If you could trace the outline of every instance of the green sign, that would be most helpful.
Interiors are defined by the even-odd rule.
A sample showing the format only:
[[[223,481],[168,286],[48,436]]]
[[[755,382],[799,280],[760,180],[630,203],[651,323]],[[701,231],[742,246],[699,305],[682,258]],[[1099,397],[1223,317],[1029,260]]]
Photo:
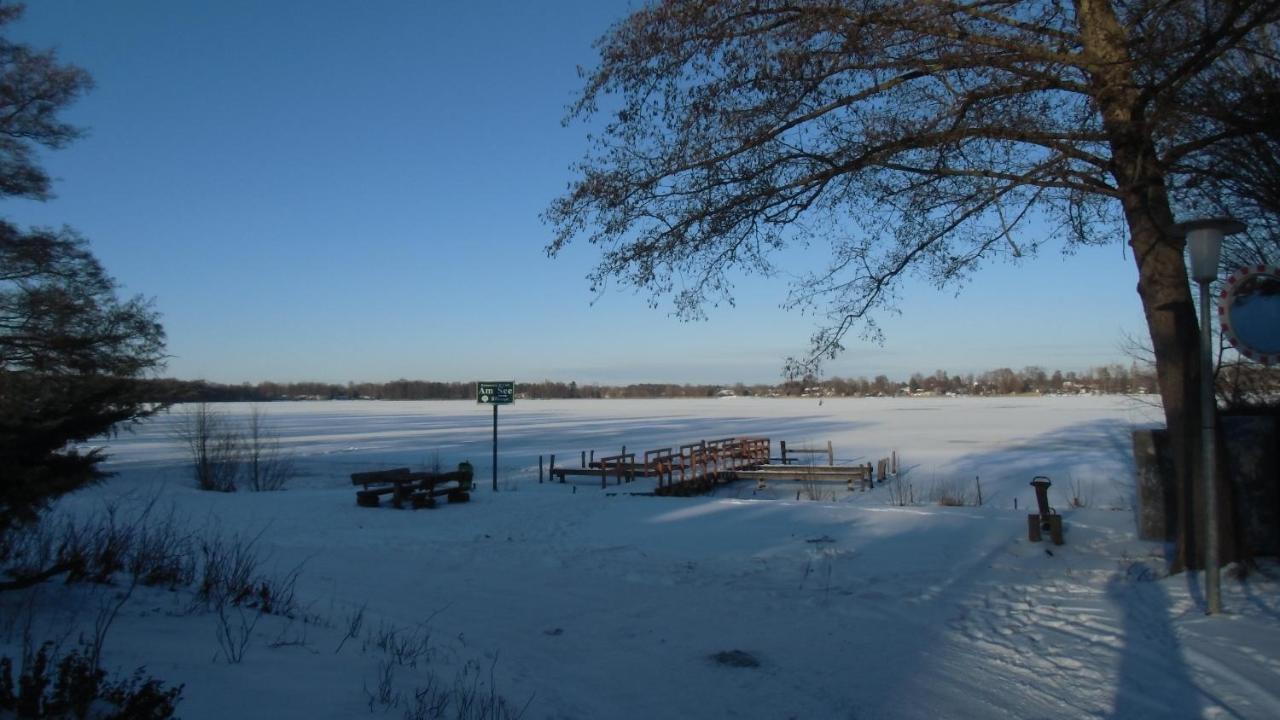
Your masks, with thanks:
[[[490,381],[488,382],[477,382],[477,402],[483,404],[513,404],[515,399],[515,381]]]

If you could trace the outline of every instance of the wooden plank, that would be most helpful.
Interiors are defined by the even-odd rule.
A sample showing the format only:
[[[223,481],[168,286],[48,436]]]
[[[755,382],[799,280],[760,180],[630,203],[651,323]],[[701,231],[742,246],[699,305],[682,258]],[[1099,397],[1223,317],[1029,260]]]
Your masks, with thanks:
[[[607,486],[607,473],[612,471],[617,478],[616,483],[620,485],[625,476],[627,482],[634,481],[636,467],[643,469],[643,466],[636,466],[634,453],[626,453],[624,446],[620,455],[602,457],[599,463],[601,474],[602,488]]]
[[[826,473],[818,474],[790,473],[754,470],[738,470],[733,472],[739,479],[789,480],[821,482],[840,482],[863,481],[869,476],[864,471],[860,472]]]
[[[645,463],[627,462],[607,462],[603,460],[594,463],[587,469],[597,471],[603,468],[613,471],[620,469],[638,476],[645,476],[648,474]]]
[[[658,488],[671,482],[674,469],[674,456],[670,447],[651,450],[646,450],[643,455],[644,463],[643,476],[656,476],[658,480]]]
[[[849,482],[849,480],[864,480],[871,477],[866,468],[848,468],[840,471],[831,470],[824,473],[807,473],[803,470],[736,470],[735,474],[740,478],[758,479],[799,480],[815,480],[815,482],[824,482],[824,480],[840,480],[840,482]]]
[[[386,470],[372,471],[356,473],[351,473],[351,480],[353,485],[366,485],[376,483],[383,483],[396,482],[398,478],[402,479],[405,476],[410,474],[410,468],[404,467]]]
[[[566,476],[581,476],[600,477],[602,472],[602,468],[556,468],[551,471],[552,475],[557,476],[563,479]]]
[[[376,471],[351,474],[352,483],[356,485],[402,485],[407,483],[430,484],[435,484],[447,482],[456,482],[460,484],[470,484],[472,480],[472,472],[465,470],[459,470],[440,473],[426,472],[411,472],[409,468],[397,468],[392,470]]]
[[[775,471],[787,474],[812,474],[835,473],[839,474],[856,473],[870,474],[871,470],[868,465],[828,465],[765,464],[754,467],[754,470]]]
[[[845,476],[849,475],[871,477],[873,472],[870,467],[865,465],[845,466],[829,466],[764,465],[743,468],[740,472],[755,472],[767,475],[790,476],[811,476],[815,477],[830,476]]]

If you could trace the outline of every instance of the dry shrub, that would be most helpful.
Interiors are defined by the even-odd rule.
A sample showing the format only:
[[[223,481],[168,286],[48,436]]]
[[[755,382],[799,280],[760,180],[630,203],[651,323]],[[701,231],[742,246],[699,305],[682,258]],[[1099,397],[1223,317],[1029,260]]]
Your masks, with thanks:
[[[958,507],[972,504],[967,484],[961,481],[951,480],[935,481],[930,485],[928,500],[941,506]]]

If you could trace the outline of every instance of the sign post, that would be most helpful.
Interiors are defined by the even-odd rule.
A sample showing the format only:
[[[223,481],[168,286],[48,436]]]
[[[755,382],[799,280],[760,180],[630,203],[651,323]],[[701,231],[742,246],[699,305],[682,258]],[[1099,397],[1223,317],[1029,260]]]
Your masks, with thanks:
[[[496,492],[498,488],[497,481],[498,414],[498,405],[513,404],[515,399],[515,381],[483,381],[477,383],[477,404],[491,404],[493,408],[492,472],[492,490]]]

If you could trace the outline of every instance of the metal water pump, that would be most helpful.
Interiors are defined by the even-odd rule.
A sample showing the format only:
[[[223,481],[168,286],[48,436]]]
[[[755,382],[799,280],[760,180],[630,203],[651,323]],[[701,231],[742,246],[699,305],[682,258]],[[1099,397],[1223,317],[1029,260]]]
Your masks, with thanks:
[[[1053,544],[1060,545],[1064,544],[1062,518],[1048,503],[1048,489],[1052,484],[1047,476],[1036,476],[1030,484],[1035,489],[1039,513],[1028,514],[1028,533],[1030,542],[1039,542],[1042,538],[1042,532],[1047,531]]]

